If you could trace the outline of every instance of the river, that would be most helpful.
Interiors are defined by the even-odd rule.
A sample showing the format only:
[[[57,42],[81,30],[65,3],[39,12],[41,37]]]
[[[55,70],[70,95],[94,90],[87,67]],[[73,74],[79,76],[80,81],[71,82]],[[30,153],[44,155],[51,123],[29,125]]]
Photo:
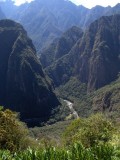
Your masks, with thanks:
[[[77,113],[73,107],[73,103],[67,100],[64,100],[65,103],[66,101],[66,103],[69,108],[75,119],[78,119],[79,117],[78,113]]]

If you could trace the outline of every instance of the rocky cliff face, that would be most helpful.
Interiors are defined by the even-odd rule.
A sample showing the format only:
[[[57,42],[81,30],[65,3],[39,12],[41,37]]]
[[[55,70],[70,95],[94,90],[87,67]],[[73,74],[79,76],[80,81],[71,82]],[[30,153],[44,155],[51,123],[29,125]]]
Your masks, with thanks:
[[[42,70],[40,63],[36,55],[36,51],[33,45],[31,40],[28,37],[26,32],[21,25],[10,20],[1,20],[0,23],[0,78],[0,105],[4,105],[7,109],[7,107],[13,110],[21,113],[21,118],[25,121],[29,120],[30,121],[34,123],[38,118],[39,122],[48,118],[52,109],[56,107],[59,103],[55,95],[52,90],[51,86]]]
[[[116,79],[118,74],[120,70],[120,57],[119,59],[120,53],[120,38],[119,40],[120,32],[120,18],[119,14],[114,16],[108,17],[103,17],[100,19],[91,24],[91,25],[84,35],[82,41],[80,42],[79,49],[80,52],[79,59],[76,66],[76,71],[78,71],[80,80],[83,82],[87,82],[88,84],[88,89],[89,91],[100,88],[101,87],[107,84]]]
[[[83,32],[80,28],[79,28],[75,26],[74,26],[68,30],[59,38],[54,40],[54,42],[47,47],[41,52],[39,53],[40,55],[40,60],[42,64],[43,67],[45,68],[49,66],[54,62],[60,58],[64,56],[69,53],[69,52],[71,49],[80,38],[81,36],[82,38]]]
[[[86,83],[88,87],[87,87],[89,92],[99,88],[115,80],[120,70],[120,19],[120,15],[115,15],[113,16],[107,17],[103,17],[91,24],[88,30],[84,33],[83,37],[79,40],[71,50],[69,54],[62,58],[57,62],[57,61],[47,69],[47,71],[57,86],[61,84],[56,77],[60,75],[60,79],[61,79],[66,76],[68,80],[70,76],[75,76],[79,78],[79,79],[82,83]]]

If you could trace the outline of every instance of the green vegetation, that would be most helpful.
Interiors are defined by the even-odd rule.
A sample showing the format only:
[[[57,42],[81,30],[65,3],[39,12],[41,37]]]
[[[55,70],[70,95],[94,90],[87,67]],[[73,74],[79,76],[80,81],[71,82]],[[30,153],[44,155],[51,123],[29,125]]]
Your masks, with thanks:
[[[115,134],[115,128],[113,122],[109,120],[102,114],[95,114],[97,115],[93,115],[88,118],[80,119],[78,119],[72,122],[72,123],[67,129],[64,134],[64,138],[65,142],[67,145],[75,142],[80,142],[86,147],[92,147],[101,144],[105,144],[112,140],[113,134],[114,132]]]
[[[78,97],[78,99],[82,99],[87,93],[87,87],[85,83],[81,83],[76,77],[71,77],[71,78],[65,85],[61,85],[60,87],[56,89],[56,93],[59,97],[59,94],[61,98],[65,99],[69,99],[74,101],[75,96],[77,100]]]
[[[120,87],[120,78],[110,84],[103,87],[93,92],[88,94],[86,90],[88,90],[87,89],[86,85],[80,82],[77,78],[73,77],[64,85],[59,86],[61,87],[56,88],[56,94],[60,97],[64,99],[67,99],[73,102],[74,104],[74,108],[78,113],[80,117],[87,117],[92,113],[103,112],[110,117],[118,121],[119,121],[120,113],[120,91],[119,93]]]
[[[30,149],[30,148],[23,152],[12,154],[11,155],[9,151],[1,151],[0,153],[0,157],[1,159],[14,160],[50,160],[119,160],[120,156],[120,154],[118,148],[113,147],[110,145],[103,145],[92,148],[88,148],[82,147],[84,146],[78,143],[75,143],[75,144],[71,146],[67,149],[61,149],[53,147],[49,147],[45,149],[34,150]]]
[[[30,128],[30,132],[31,136],[38,140],[38,141],[47,142],[47,144],[51,143],[55,145],[55,146],[57,145],[61,145],[62,139],[62,135],[64,131],[68,126],[69,124],[70,126],[71,121],[62,121],[60,122],[56,122],[55,124],[43,126],[44,127],[38,127]]]
[[[63,99],[67,99],[73,102],[74,103],[74,107],[77,112],[78,112],[80,117],[82,116],[86,117],[90,115],[91,113],[92,104],[91,101],[93,99],[89,98],[90,96],[91,95],[87,95],[87,85],[85,83],[81,83],[76,77],[72,77],[65,85],[61,85],[60,87],[56,88],[55,93],[56,91],[57,96],[62,98]]]
[[[19,121],[18,116],[19,115],[9,110],[7,110],[3,111],[2,107],[0,107],[1,108],[0,113],[0,149],[3,149],[12,151],[12,152],[25,149],[29,146],[32,139],[29,136],[29,132],[25,124]]]
[[[41,130],[38,128],[31,129],[31,134],[36,138],[38,137],[37,142],[35,139],[31,144],[31,139],[29,136],[27,127],[23,123],[19,121],[17,114],[9,110],[3,110],[1,106],[0,115],[0,125],[1,123],[0,130],[0,160],[119,160],[120,158],[120,129],[119,124],[114,123],[109,119],[104,116],[105,115],[99,114],[93,115],[88,118],[81,119],[75,120],[71,123],[66,121],[66,126],[65,127],[62,122],[59,129],[59,123],[52,126],[44,126]],[[53,143],[52,138],[49,136],[50,132],[57,135],[57,131],[55,129],[59,130],[63,136],[63,142],[62,139],[59,142],[59,146],[57,141]],[[63,130],[68,126],[63,135]],[[56,137],[57,139],[60,135]],[[46,133],[46,136],[43,134]]]

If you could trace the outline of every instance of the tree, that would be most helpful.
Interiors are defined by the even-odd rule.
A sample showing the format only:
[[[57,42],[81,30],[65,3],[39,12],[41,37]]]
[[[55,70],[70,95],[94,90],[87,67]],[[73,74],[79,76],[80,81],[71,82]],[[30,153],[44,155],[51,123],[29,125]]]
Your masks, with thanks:
[[[7,109],[6,110],[0,109],[0,149],[6,149],[11,151],[15,151],[21,149],[25,149],[23,148],[27,147],[27,143],[25,142],[28,142],[28,130],[25,124],[21,122],[20,121],[18,117],[18,114]]]
[[[106,118],[103,114],[95,114],[97,115],[92,115],[92,116],[88,118],[75,120],[66,130],[64,134],[65,143],[68,144],[72,143],[78,141],[76,142],[80,141],[85,147],[89,147],[97,145],[101,143],[105,143],[109,142],[112,138],[114,130],[114,126],[112,122]]]

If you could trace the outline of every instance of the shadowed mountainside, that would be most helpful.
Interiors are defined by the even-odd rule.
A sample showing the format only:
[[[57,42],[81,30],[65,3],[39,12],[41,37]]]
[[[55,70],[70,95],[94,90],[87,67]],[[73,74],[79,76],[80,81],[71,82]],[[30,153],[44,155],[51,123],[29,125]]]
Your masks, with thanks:
[[[38,59],[36,55],[36,51],[33,45],[31,40],[28,37],[26,32],[21,25],[10,20],[1,20],[0,23],[0,78],[0,105],[4,105],[7,109],[7,107],[13,110],[21,113],[21,118],[26,122],[28,118],[34,124],[34,119],[39,119],[39,122],[48,118],[52,109],[58,106],[59,103],[55,95],[52,90],[52,88],[47,78],[42,70],[42,68]]]

